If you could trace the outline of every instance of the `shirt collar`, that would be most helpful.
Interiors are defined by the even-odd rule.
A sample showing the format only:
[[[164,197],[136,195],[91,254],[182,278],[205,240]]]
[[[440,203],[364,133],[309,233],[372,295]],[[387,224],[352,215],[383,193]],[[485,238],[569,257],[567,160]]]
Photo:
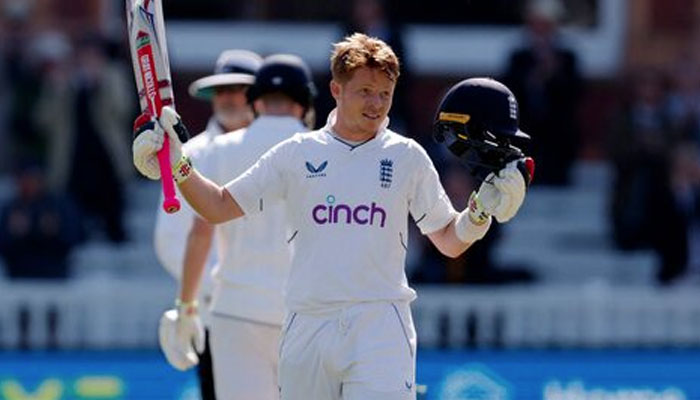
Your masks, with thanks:
[[[328,114],[327,122],[323,130],[327,132],[328,134],[333,135],[339,138],[341,137],[334,132],[333,127],[337,119],[337,108],[335,108]],[[371,139],[379,138],[384,135],[386,131],[389,124],[389,119],[390,118],[386,117],[380,126],[375,137]]]

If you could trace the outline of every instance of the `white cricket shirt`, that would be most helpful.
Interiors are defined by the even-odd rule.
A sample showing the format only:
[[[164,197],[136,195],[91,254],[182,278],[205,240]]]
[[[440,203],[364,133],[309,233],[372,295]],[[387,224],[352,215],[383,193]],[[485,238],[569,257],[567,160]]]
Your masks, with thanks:
[[[253,167],[225,186],[248,216],[259,212],[260,198],[284,200],[293,234],[294,252],[286,293],[286,306],[293,312],[323,312],[357,302],[391,300],[412,301],[416,293],[408,285],[404,269],[407,238],[407,219],[409,212],[424,235],[445,227],[456,214],[439,180],[437,172],[424,149],[414,141],[387,129],[388,119],[373,139],[354,147],[344,143],[330,133],[336,118],[333,110],[324,129],[294,136],[271,149]]]
[[[283,292],[291,261],[290,246],[288,242],[290,237],[284,204],[280,198],[257,199],[255,207],[263,213],[250,213],[236,220],[217,225],[216,236],[219,262],[214,269],[214,291],[212,312],[280,326],[284,316]],[[206,165],[197,168],[202,174],[218,184],[224,184],[244,172],[272,147],[295,134],[307,130],[298,119],[285,116],[259,116],[248,128],[217,137],[207,159]]]

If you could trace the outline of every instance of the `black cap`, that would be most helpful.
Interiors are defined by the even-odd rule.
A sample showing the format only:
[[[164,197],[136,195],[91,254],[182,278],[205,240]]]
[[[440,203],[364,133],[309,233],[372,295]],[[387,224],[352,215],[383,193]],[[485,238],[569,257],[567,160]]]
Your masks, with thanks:
[[[281,93],[288,96],[297,103],[306,108],[310,107],[316,94],[316,88],[313,82],[310,70],[304,61],[298,56],[289,54],[275,54],[265,58],[255,77],[255,82],[248,91],[247,95],[249,102],[253,102],[262,95],[273,93]]]
[[[478,124],[478,128],[483,129],[495,135],[501,135],[529,139],[530,137],[519,129],[518,125],[519,113],[517,100],[511,91],[503,84],[493,79],[487,78],[473,78],[464,80],[452,87],[442,100],[435,118],[435,123],[444,122],[454,122],[466,124],[467,127]]]

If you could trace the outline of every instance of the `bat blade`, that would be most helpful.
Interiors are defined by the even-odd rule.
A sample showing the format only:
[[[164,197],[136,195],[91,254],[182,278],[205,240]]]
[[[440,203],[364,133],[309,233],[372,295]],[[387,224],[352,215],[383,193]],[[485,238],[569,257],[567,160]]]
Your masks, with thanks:
[[[142,110],[152,109],[155,103],[155,115],[159,115],[162,105],[169,105],[174,106],[174,100],[162,7],[162,0],[126,0],[127,6],[129,40],[133,66]],[[149,61],[144,59],[147,53],[149,57]]]
[[[163,106],[168,105],[174,105],[174,101],[165,35],[165,31],[161,0],[126,0],[126,10],[129,41],[133,68],[142,112],[146,113],[154,117],[159,117]],[[181,205],[175,195],[169,151],[169,141],[167,134],[162,149],[157,153],[161,174],[161,180],[164,197],[163,207],[169,214],[178,211]]]

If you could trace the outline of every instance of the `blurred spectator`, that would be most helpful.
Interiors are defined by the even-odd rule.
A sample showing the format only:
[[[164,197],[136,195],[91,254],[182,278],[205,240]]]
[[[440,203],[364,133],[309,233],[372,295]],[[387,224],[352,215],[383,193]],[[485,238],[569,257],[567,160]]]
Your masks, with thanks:
[[[687,267],[689,220],[693,206],[692,194],[694,183],[694,170],[686,155],[688,144],[680,145],[684,130],[673,129],[684,124],[670,118],[663,74],[655,70],[645,69],[633,74],[629,97],[615,123],[615,128],[611,135],[611,157],[615,170],[615,180],[613,186],[611,215],[613,236],[616,245],[622,250],[652,249],[659,254],[660,264],[657,277],[660,283],[668,283],[681,276]],[[688,147],[696,150],[696,145]]]
[[[557,35],[558,22],[562,18],[564,11],[561,1],[555,0],[531,0],[526,8],[527,35],[525,46],[512,52],[503,80],[505,84],[512,89],[521,106],[521,126],[533,139],[531,152],[537,163],[537,178],[533,183],[538,184],[563,186],[570,184],[570,169],[576,158],[579,140],[578,127],[576,123],[582,86],[582,82],[578,67],[577,56],[563,44]]]
[[[347,14],[349,18],[345,23],[345,34],[350,35],[356,32],[360,32],[375,37],[379,38],[389,44],[401,61],[403,61],[404,55],[404,47],[400,27],[396,21],[390,19],[387,10],[387,0],[353,0],[350,4],[350,12]],[[402,62],[402,76],[405,67]]]
[[[39,157],[43,149],[43,142],[41,136],[34,127],[34,116],[33,112],[40,85],[41,77],[35,66],[31,52],[32,30],[29,18],[31,11],[31,2],[15,1],[7,1],[2,6],[2,36],[0,61],[4,84],[2,89],[3,95],[2,106],[7,113],[7,119],[1,128],[8,128],[0,133],[0,145],[0,170],[8,171],[17,162],[23,157]]]
[[[668,75],[671,79],[667,104],[669,117],[671,128],[675,130],[679,136],[700,145],[700,74],[698,62],[693,56],[691,52],[687,52],[680,57],[678,62],[672,68]]]
[[[428,240],[422,239],[421,260],[419,267],[412,273],[411,282],[416,283],[484,284],[500,284],[530,282],[535,280],[533,273],[519,266],[500,267],[494,261],[494,250],[501,237],[501,228],[499,222],[493,221],[488,233],[485,237],[472,245],[469,250],[457,258],[449,258],[440,254]],[[442,172],[444,187],[455,209],[465,209],[468,198],[474,187],[473,180],[467,169],[456,163],[446,164]]]
[[[88,35],[78,42],[75,57],[75,65],[54,65],[46,72],[47,78],[43,87],[36,114],[41,131],[46,135],[48,142],[49,185],[55,190],[67,190],[84,213],[97,223],[97,227],[105,231],[109,240],[117,243],[126,240],[123,218],[125,204],[124,185],[130,174],[130,160],[129,137],[132,106],[131,86],[122,69],[107,59],[104,40],[96,35]]]
[[[670,274],[669,278],[675,277],[675,266],[679,275],[683,273],[680,279],[697,283],[700,282],[700,147],[697,142],[682,141],[674,149],[672,154],[671,175],[671,192],[673,196],[671,206],[674,212],[670,213],[670,218],[674,218],[662,234],[671,236],[665,241],[676,240],[682,241],[682,245],[674,246],[666,250],[671,255],[673,263],[665,268]],[[678,254],[670,253],[681,249],[686,247],[684,252]],[[670,230],[677,225],[676,231]],[[667,276],[661,276],[662,280]]]
[[[679,255],[677,263],[684,275],[680,280],[700,282],[700,72],[697,68],[700,64],[700,49],[693,40],[687,51],[683,52],[669,75],[671,79],[671,86],[667,103],[669,119],[675,135],[679,141],[671,151],[671,167],[670,186],[679,226],[679,240],[684,240],[688,245],[685,253]],[[698,32],[692,38],[697,40]]]
[[[657,70],[643,70],[633,74],[625,103],[620,113],[615,119],[613,130],[610,135],[610,157],[615,169],[615,181],[613,187],[612,216],[614,240],[621,249],[635,249],[651,247],[653,241],[652,234],[658,230],[656,219],[647,217],[654,204],[659,203],[660,188],[665,186],[669,175],[668,162],[671,140],[671,123],[665,111],[663,77]]]
[[[26,162],[16,171],[16,195],[0,208],[0,255],[4,259],[9,278],[66,278],[69,274],[68,256],[71,250],[82,238],[82,227],[75,207],[67,199],[52,195],[46,189],[43,173],[37,162]]]

